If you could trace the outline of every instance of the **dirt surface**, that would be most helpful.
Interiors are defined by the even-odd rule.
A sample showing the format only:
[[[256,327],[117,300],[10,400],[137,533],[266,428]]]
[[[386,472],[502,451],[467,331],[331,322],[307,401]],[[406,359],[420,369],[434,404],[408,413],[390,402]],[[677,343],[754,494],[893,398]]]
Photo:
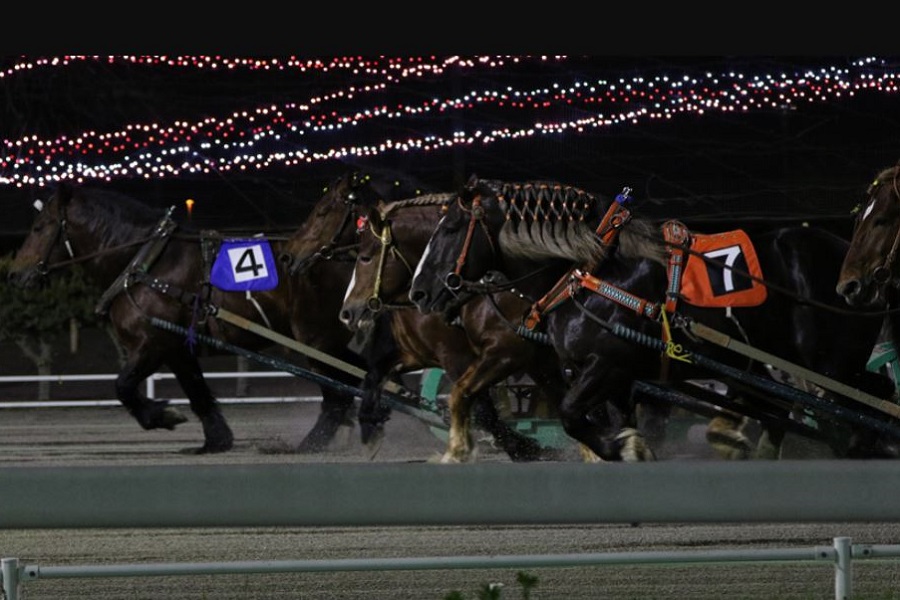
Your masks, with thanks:
[[[0,530],[0,556],[44,566],[200,562],[544,554],[784,547],[831,545],[835,536],[850,536],[854,543],[898,543],[900,524],[835,524],[682,525],[678,524],[557,526],[547,527],[468,527],[284,528]],[[740,563],[709,565],[543,567],[519,569],[470,569],[296,573],[266,573],[66,579],[40,579],[22,584],[22,599],[33,600],[80,598],[116,599],[390,599],[441,600],[454,590],[474,599],[483,584],[502,583],[504,598],[523,598],[517,575],[520,571],[538,578],[530,599],[734,598],[833,598],[834,569],[830,563]],[[184,454],[181,450],[198,446],[202,438],[195,419],[172,431],[142,431],[120,407],[0,410],[0,466],[199,464],[262,464],[308,462],[354,463],[364,461],[416,462],[436,459],[444,444],[428,426],[410,416],[394,413],[379,451],[373,458],[359,441],[356,428],[346,428],[327,451],[319,455],[269,454],[261,450],[298,439],[312,424],[319,410],[316,401],[290,404],[228,405],[224,408],[239,441],[232,452],[207,456]],[[900,565],[893,561],[854,562],[854,598],[900,598]],[[668,460],[717,460],[704,455],[693,434],[683,437]],[[484,437],[479,443],[479,460],[508,461]]]
[[[54,566],[419,557],[481,556],[831,546],[834,537],[849,536],[854,543],[893,544],[900,542],[900,524],[866,523],[721,525],[661,524],[524,527],[385,527],[146,529],[0,529],[0,557],[19,559],[21,565]],[[834,566],[828,562],[693,564],[376,571],[358,571],[79,578],[42,578],[22,584],[20,597],[27,600],[102,599],[251,599],[442,600],[455,590],[473,600],[485,584],[502,584],[502,598],[524,598],[518,572],[537,577],[531,600],[688,598],[695,599],[822,599],[834,597]],[[311,427],[320,409],[317,401],[260,404],[225,404],[224,411],[237,437],[233,452],[200,456],[182,452],[202,444],[201,428],[195,417],[173,431],[143,431],[119,405],[82,408],[0,408],[0,467],[256,464],[315,462],[341,464],[375,461],[409,463],[436,460],[445,446],[440,431],[409,415],[395,412],[386,425],[384,439],[376,454],[360,443],[357,427],[344,427],[326,452],[314,455],[270,452],[297,443]],[[853,598],[900,598],[900,563],[874,560],[853,562]],[[670,426],[668,444],[657,449],[662,460],[718,460],[704,442],[701,422],[680,419]],[[270,384],[251,382],[250,393],[295,398],[315,397],[315,387],[292,381]],[[784,456],[795,458],[829,457],[827,449],[806,440],[788,436]],[[477,461],[508,461],[485,434],[479,434]],[[54,387],[53,395],[110,398],[110,389],[69,392]],[[7,395],[21,400],[34,392],[4,383]],[[576,447],[562,445],[559,460],[580,460]],[[222,397],[235,396],[234,383],[216,383]],[[111,372],[95,353],[96,372]],[[69,373],[77,373],[79,366],[66,365]]]

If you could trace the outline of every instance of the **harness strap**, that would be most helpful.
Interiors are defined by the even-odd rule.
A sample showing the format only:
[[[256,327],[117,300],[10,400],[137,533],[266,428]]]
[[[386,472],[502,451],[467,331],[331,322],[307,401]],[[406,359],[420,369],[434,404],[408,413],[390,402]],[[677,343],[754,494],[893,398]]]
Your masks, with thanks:
[[[686,265],[686,249],[691,245],[691,238],[690,233],[684,224],[676,220],[670,220],[663,224],[662,229],[669,257],[668,262],[668,277],[669,285],[666,293],[665,310],[669,313],[674,313],[680,294],[683,273]]]
[[[573,284],[588,289],[601,296],[633,310],[638,314],[653,319],[658,319],[662,308],[658,303],[653,303],[648,301],[581,270],[575,269],[572,274]],[[573,295],[576,290],[572,289],[568,294]]]
[[[168,243],[172,232],[176,229],[177,224],[170,218],[176,206],[172,205],[167,211],[157,227],[151,239],[144,243],[129,264],[110,286],[102,294],[95,307],[95,313],[99,315],[106,315],[113,299],[127,287],[128,280],[136,273],[146,274],[161,254]]]
[[[140,283],[145,285],[157,292],[168,296],[187,306],[193,306],[198,300],[202,294],[187,291],[176,285],[152,276],[145,272],[141,271],[136,271],[131,274],[129,281]]]
[[[618,236],[621,229],[631,218],[631,211],[624,205],[631,200],[630,189],[626,187],[621,194],[617,195],[615,201],[610,205],[595,232],[605,246],[611,246]],[[540,321],[541,317],[571,297],[572,292],[569,283],[575,269],[574,267],[561,277],[549,292],[532,305],[522,325],[529,330],[534,330]]]

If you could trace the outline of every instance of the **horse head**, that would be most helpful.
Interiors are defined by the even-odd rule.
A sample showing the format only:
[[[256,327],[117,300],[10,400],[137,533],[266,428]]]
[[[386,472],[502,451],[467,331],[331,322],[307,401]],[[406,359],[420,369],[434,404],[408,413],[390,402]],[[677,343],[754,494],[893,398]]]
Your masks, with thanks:
[[[857,206],[852,239],[841,268],[836,289],[849,305],[857,307],[876,307],[883,306],[891,289],[900,288],[897,254],[900,250],[900,162],[898,165],[882,170],[868,187],[866,201]]]
[[[476,281],[497,265],[499,258],[497,252],[498,236],[504,221],[504,211],[497,194],[497,187],[494,182],[479,180],[473,176],[452,200],[445,205],[441,218],[430,236],[427,246],[415,270],[409,293],[409,299],[424,313],[445,311],[449,304],[459,296],[465,284]]]
[[[323,189],[323,194],[314,206],[308,219],[291,237],[285,248],[285,260],[291,263],[290,271],[292,275],[305,272],[320,260],[353,259],[357,244],[356,222],[366,209],[385,202],[414,196],[423,192],[424,188],[418,181],[393,175],[354,170],[340,176]]]
[[[10,284],[22,287],[32,287],[38,285],[48,274],[54,264],[73,257],[73,250],[68,227],[67,209],[73,194],[73,187],[62,183],[47,201],[35,200],[33,205],[37,212],[31,226],[29,233],[17,251],[8,271],[8,280]]]
[[[358,253],[353,277],[346,292],[340,315],[341,321],[352,330],[369,325],[376,315],[385,309],[409,306],[408,293],[413,273],[444,206],[455,195],[451,194],[425,194],[416,197],[368,207],[359,220],[359,240]]]

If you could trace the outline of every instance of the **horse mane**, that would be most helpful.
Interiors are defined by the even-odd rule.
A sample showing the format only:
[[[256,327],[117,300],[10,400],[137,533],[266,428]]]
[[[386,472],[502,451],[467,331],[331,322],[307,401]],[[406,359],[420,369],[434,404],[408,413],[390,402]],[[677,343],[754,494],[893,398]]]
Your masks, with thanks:
[[[59,188],[56,193],[60,195],[70,194],[69,202],[79,201],[79,209],[84,216],[84,226],[110,245],[125,243],[132,241],[137,237],[145,236],[151,228],[158,224],[163,216],[163,212],[121,192],[102,188],[86,187],[71,187],[67,189]]]
[[[576,187],[558,182],[538,180],[521,183],[512,183],[493,180],[470,180],[469,186],[476,188],[482,186],[495,195],[506,220],[499,233],[499,245],[509,254],[535,260],[561,258],[580,264],[591,266],[598,264],[608,257],[610,250],[596,234],[595,229],[609,205],[609,201]],[[633,219],[621,231],[617,240],[618,251],[623,257],[648,258],[665,264],[665,248],[652,223],[639,219]]]
[[[410,206],[440,206],[444,205],[453,199],[456,195],[453,193],[432,193],[430,194],[424,194],[411,198],[393,201],[385,204],[380,207],[380,213],[383,218],[400,209]]]

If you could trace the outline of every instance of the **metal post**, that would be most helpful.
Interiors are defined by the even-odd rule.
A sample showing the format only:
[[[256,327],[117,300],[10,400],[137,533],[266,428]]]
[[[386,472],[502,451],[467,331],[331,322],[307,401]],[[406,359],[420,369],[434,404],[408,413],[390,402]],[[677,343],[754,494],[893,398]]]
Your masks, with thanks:
[[[155,388],[156,374],[153,374],[146,379],[146,392],[147,398],[151,400],[155,399]]]
[[[0,579],[2,579],[2,588],[5,600],[18,600],[19,575],[18,568],[18,558],[3,558],[0,562]]]
[[[836,537],[834,540],[834,547],[836,552],[835,573],[835,600],[850,600],[852,592],[852,556],[851,541],[849,537]]]

